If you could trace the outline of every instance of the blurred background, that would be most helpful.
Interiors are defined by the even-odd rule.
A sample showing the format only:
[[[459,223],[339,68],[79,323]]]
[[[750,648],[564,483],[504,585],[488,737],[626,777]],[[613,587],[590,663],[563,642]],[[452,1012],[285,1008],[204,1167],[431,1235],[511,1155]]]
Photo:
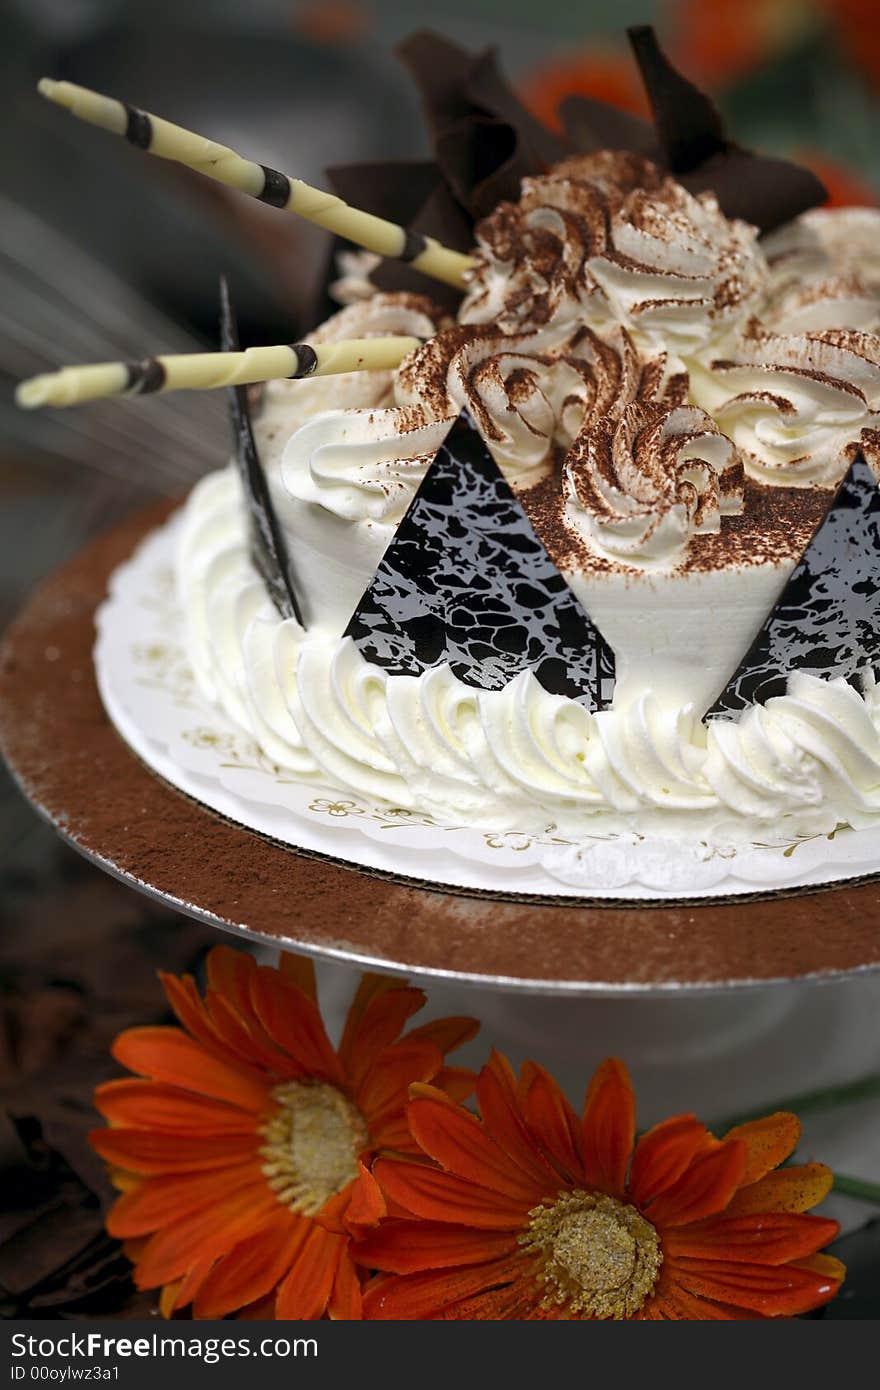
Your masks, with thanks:
[[[99,404],[78,410],[24,414],[11,403],[17,379],[66,363],[215,346],[218,276],[231,275],[245,344],[289,340],[309,330],[309,309],[327,268],[324,234],[72,120],[34,94],[43,73],[106,91],[320,185],[326,165],[427,153],[417,98],[391,51],[398,38],[427,24],[474,50],[496,44],[508,74],[536,113],[550,123],[563,96],[583,92],[640,112],[644,103],[624,34],[625,25],[652,21],[673,61],[717,99],[739,141],[813,165],[837,203],[875,204],[880,198],[880,23],[877,0],[578,0],[444,0],[443,5],[404,0],[0,0],[0,629],[39,579],[74,553],[90,535],[154,496],[178,494],[227,451],[225,402],[209,393]],[[124,1261],[101,1233],[102,1177],[84,1142],[92,1086],[110,1068],[106,1048],[117,1029],[161,1010],[152,970],[187,968],[209,942],[206,930],[148,903],[74,858],[7,782],[0,786],[0,1081],[17,1121],[0,1131],[0,1160],[15,1177],[0,1196],[0,1315],[71,1316],[113,1308],[144,1313],[148,1304],[132,1298]],[[875,1301],[879,1265],[876,1227],[861,1257]]]

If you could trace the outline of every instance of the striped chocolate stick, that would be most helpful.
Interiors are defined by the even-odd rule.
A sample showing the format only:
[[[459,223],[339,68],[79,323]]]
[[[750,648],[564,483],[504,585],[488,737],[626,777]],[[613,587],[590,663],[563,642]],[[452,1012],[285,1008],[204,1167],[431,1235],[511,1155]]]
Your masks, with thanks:
[[[305,343],[250,348],[244,351],[157,356],[131,362],[113,362],[67,367],[20,382],[16,392],[16,403],[27,410],[45,406],[64,407],[106,397],[187,389],[214,389],[280,379],[297,379],[363,370],[389,370],[398,366],[404,358],[421,344],[421,340],[407,335],[344,340],[315,346]]]
[[[472,258],[385,219],[353,208],[337,197],[269,167],[247,160],[231,149],[132,106],[69,82],[43,78],[37,86],[41,94],[79,118],[126,138],[131,143],[162,158],[173,160],[271,205],[295,213],[368,250],[385,257],[410,262],[419,272],[463,289],[465,273],[473,266]]]

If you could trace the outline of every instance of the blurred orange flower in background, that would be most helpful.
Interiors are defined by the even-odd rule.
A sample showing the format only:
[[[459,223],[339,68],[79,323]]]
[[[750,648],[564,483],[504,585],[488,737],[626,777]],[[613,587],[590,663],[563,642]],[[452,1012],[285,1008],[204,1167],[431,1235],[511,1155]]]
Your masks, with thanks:
[[[160,1306],[166,1316],[191,1304],[196,1317],[215,1318],[244,1310],[244,1316],[292,1319],[357,1318],[361,1312],[361,1281],[350,1255],[350,1242],[384,1216],[386,1204],[368,1166],[377,1149],[418,1153],[405,1120],[409,1084],[429,1081],[461,1100],[472,1091],[473,1073],[445,1066],[445,1054],[475,1035],[478,1025],[469,1018],[446,1018],[401,1031],[426,1000],[422,992],[385,977],[365,975],[351,1006],[338,1050],[329,1042],[316,1001],[314,972],[309,962],[285,953],[277,970],[259,966],[245,953],[217,946],[207,956],[207,988],[202,999],[192,977],[161,976],[164,989],[181,1026],[136,1028],[119,1035],[113,1048],[115,1058],[139,1076],[108,1082],[96,1091],[96,1104],[111,1126],[91,1134],[93,1146],[111,1165],[122,1194],[108,1216],[107,1230],[126,1241],[138,1288],[162,1287]]]
[[[481,1119],[432,1086],[416,1085],[408,1111],[409,1125],[423,1152],[422,1161],[380,1157],[372,1168],[388,1202],[389,1218],[363,1238],[354,1254],[366,1267],[383,1271],[366,1286],[363,1312],[369,1318],[582,1319],[735,1319],[789,1317],[815,1309],[835,1295],[845,1272],[840,1262],[817,1252],[838,1233],[837,1223],[805,1213],[828,1194],[833,1175],[820,1163],[778,1168],[793,1152],[801,1130],[796,1116],[782,1112],[744,1124],[718,1140],[690,1114],[660,1123],[636,1140],[635,1097],[624,1065],[606,1060],[591,1081],[580,1118],[546,1070],[527,1062],[517,1079],[505,1058],[495,1053],[476,1082]]]

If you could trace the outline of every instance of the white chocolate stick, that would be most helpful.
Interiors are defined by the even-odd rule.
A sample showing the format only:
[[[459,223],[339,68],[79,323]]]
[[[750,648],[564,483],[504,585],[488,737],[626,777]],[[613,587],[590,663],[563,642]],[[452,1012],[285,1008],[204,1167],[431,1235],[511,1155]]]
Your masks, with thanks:
[[[45,406],[63,407],[110,396],[188,389],[213,389],[272,380],[337,374],[361,370],[391,370],[420,345],[422,340],[407,335],[344,340],[312,346],[306,343],[251,348],[240,352],[202,353],[151,357],[135,362],[111,362],[68,367],[21,382],[16,391],[16,403],[27,410]]]
[[[432,238],[413,233],[394,223],[352,207],[337,197],[266,166],[247,160],[231,149],[153,115],[70,82],[43,78],[37,86],[41,94],[79,118],[123,137],[160,158],[170,159],[278,208],[295,213],[368,250],[385,257],[407,261],[424,274],[463,289],[465,273],[475,264],[471,257],[443,246]]]

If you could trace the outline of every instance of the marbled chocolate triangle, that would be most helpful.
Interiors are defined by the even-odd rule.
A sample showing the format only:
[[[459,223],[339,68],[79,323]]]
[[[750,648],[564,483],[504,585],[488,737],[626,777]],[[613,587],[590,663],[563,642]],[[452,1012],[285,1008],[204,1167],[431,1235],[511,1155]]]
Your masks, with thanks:
[[[787,677],[796,670],[825,678],[849,677],[880,662],[880,493],[874,474],[862,456],[857,455],[832,504],[747,655],[709,714],[731,714],[785,692]]]
[[[548,691],[578,700],[594,710],[609,703],[614,679],[613,654],[573,594],[535,534],[522,507],[466,413],[461,414],[433,462],[346,629],[363,657],[394,674],[417,675],[446,661],[463,682],[486,690],[500,689],[523,670],[531,669]]]
[[[303,626],[303,619],[291,578],[290,566],[283,534],[275,514],[267,481],[258,453],[252,427],[247,386],[229,387],[230,414],[233,428],[235,455],[244,490],[248,513],[251,559],[267,586],[271,599],[283,618],[295,618]],[[237,325],[226,279],[222,276],[220,286],[221,311],[220,320],[222,350],[237,351],[240,347]]]

